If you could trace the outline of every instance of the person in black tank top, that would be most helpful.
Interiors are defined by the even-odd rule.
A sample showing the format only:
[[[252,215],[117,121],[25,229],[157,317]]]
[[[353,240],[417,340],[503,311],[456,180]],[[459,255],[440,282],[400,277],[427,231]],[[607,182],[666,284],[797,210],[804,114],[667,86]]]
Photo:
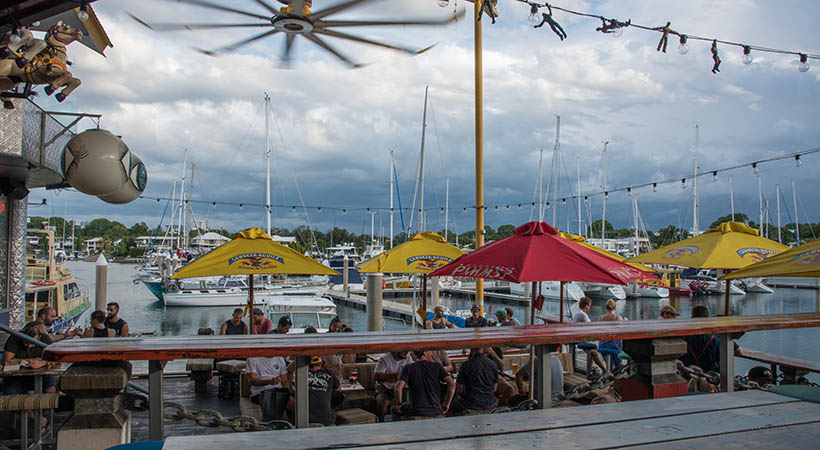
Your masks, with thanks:
[[[248,334],[247,324],[242,320],[243,314],[243,308],[237,308],[233,311],[233,315],[231,319],[224,322],[221,327],[219,335],[244,335]]]
[[[106,327],[115,331],[115,336],[120,336],[129,337],[129,328],[127,322],[120,318],[118,315],[120,309],[118,303],[114,302],[108,302],[107,307],[108,315],[104,323]]]
[[[445,318],[443,317],[444,311],[444,307],[438,304],[434,309],[434,317],[428,320],[425,327],[428,329],[434,329],[455,328],[455,326]]]
[[[83,334],[83,338],[98,337],[114,337],[116,332],[112,329],[105,326],[105,313],[101,310],[97,310],[91,313],[90,326]]]

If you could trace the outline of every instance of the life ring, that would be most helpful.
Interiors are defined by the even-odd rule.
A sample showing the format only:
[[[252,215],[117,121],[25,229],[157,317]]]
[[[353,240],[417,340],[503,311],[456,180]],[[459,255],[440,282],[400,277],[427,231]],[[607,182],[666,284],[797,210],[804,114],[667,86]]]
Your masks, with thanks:
[[[55,285],[56,283],[57,282],[46,280],[36,280],[38,281],[34,281],[32,284],[40,286],[46,286]]]

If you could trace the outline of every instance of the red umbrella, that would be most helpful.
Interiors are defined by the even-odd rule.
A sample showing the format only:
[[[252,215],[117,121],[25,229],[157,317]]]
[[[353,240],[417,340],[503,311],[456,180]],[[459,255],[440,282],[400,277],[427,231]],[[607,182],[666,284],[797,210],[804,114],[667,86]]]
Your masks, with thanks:
[[[650,278],[654,276],[581,245],[559,236],[555,228],[544,222],[528,222],[514,230],[513,235],[484,246],[471,253],[462,256],[446,266],[432,273],[431,276],[455,276],[492,279],[513,282],[562,281],[561,297],[563,297],[563,283],[569,281],[592,282],[611,284],[626,284],[633,280]],[[563,322],[563,298],[561,298],[560,313]]]

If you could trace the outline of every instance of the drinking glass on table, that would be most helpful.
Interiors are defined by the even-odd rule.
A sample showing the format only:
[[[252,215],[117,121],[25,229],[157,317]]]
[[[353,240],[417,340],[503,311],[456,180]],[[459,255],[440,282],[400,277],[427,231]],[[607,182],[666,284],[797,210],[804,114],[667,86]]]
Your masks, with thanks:
[[[355,384],[357,381],[358,375],[358,371],[356,370],[352,370],[350,374],[350,381]]]
[[[517,362],[513,362],[512,364],[511,362],[511,366],[513,374],[515,374],[517,373],[519,368],[519,364]]]

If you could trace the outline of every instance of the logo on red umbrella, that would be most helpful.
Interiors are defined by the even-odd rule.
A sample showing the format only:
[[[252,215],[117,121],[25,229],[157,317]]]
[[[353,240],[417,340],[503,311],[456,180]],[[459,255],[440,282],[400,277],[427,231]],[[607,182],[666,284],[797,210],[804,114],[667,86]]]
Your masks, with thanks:
[[[747,255],[756,262],[766,259],[777,254],[777,252],[771,250],[760,248],[743,248],[736,251],[742,259]]]
[[[276,267],[274,262],[279,262],[280,264],[284,264],[283,258],[276,255],[264,253],[249,253],[245,254],[241,254],[233,257],[228,260],[229,265],[239,262],[239,267],[244,269],[257,270],[266,269]]]
[[[407,264],[408,266],[414,263],[419,262],[416,266],[416,268],[421,269],[436,270],[453,261],[453,259],[448,257],[436,255],[416,255],[418,256],[413,256],[407,259]]]
[[[463,276],[477,278],[481,278],[502,279],[514,273],[515,269],[511,267],[505,266],[472,265],[471,265],[459,264],[453,271],[452,276]]]
[[[629,267],[617,267],[609,270],[609,272],[624,280],[627,280],[644,277],[645,276],[644,272],[635,268]]]
[[[685,247],[680,247],[666,251],[663,256],[666,259],[677,259],[692,255],[700,249],[696,246],[683,246]]]
[[[820,264],[820,249],[816,249],[801,253],[789,260],[789,263],[797,266],[808,265],[815,265]]]

